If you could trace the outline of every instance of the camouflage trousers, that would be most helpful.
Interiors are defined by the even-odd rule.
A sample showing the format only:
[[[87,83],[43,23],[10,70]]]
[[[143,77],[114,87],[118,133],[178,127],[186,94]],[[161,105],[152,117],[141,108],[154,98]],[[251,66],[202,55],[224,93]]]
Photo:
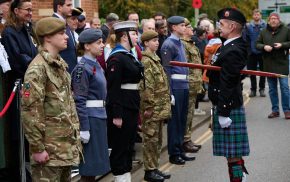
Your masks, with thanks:
[[[191,141],[192,127],[192,122],[194,114],[195,104],[198,92],[198,90],[192,89],[190,89],[189,92],[189,100],[188,109],[187,120],[185,132],[184,137],[184,142],[186,142]]]
[[[35,182],[70,182],[71,180],[71,166],[66,166],[56,167],[52,166],[36,165],[32,165],[31,167],[32,177],[32,181]]]
[[[144,169],[147,170],[153,170],[158,168],[161,151],[162,143],[162,134],[163,120],[157,121],[153,121],[149,119],[147,120],[143,120],[142,122],[143,142],[143,155]]]

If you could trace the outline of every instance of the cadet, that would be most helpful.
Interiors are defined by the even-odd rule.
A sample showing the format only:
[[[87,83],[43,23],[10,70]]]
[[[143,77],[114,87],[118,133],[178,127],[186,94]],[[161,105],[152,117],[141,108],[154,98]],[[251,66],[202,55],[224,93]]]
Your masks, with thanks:
[[[230,181],[233,182],[241,182],[245,180],[245,174],[247,171],[244,165],[243,156],[248,156],[250,151],[249,148],[248,136],[246,123],[245,110],[243,105],[243,101],[240,71],[246,66],[247,50],[246,44],[241,36],[244,24],[246,23],[246,18],[241,12],[233,8],[226,8],[218,11],[218,16],[220,20],[220,36],[226,40],[221,47],[212,58],[212,64],[215,66],[221,66],[221,72],[213,71],[208,71],[209,81],[209,97],[215,107],[213,118],[213,155],[218,156],[223,156],[227,158],[229,171]]]
[[[110,169],[109,164],[109,160],[107,134],[107,117],[105,107],[105,101],[107,93],[106,86],[106,79],[102,68],[96,59],[96,57],[102,54],[104,46],[102,42],[102,31],[97,29],[88,29],[80,33],[79,39],[79,49],[84,50],[84,55],[72,72],[72,88],[74,93],[74,97],[80,122],[80,137],[83,144],[84,160],[80,162],[79,170],[81,177],[81,182],[95,181],[95,176],[106,174]]]
[[[140,83],[141,89],[140,93],[141,95],[141,113],[142,121],[143,143],[143,157],[145,172],[144,180],[149,181],[164,181],[164,179],[169,179],[170,175],[162,172],[158,169],[161,150],[162,144],[162,132],[163,122],[170,117],[171,113],[170,94],[168,82],[167,77],[160,62],[160,58],[157,56],[156,52],[158,48],[158,33],[154,31],[150,30],[143,33],[141,37],[141,41],[145,47],[145,51],[142,54],[142,62],[144,66],[145,83]]]
[[[128,182],[131,181],[131,176],[130,172],[132,168],[132,153],[133,151],[132,144],[135,139],[138,118],[140,106],[140,97],[138,88],[138,84],[143,77],[143,66],[132,53],[131,49],[136,45],[138,39],[137,30],[137,23],[132,21],[117,22],[113,26],[116,36],[116,46],[112,51],[108,59],[106,72],[107,80],[107,89],[108,89],[106,106],[108,118],[108,136],[109,146],[112,150],[110,156],[111,171],[115,177],[115,181],[124,181]]]
[[[178,16],[173,16],[167,19],[169,31],[172,33],[164,42],[162,46],[160,51],[161,55],[162,63],[164,67],[169,81],[170,87],[171,100],[172,108],[172,117],[168,124],[168,147],[169,161],[174,164],[181,165],[185,164],[185,161],[191,161],[196,158],[193,156],[188,156],[184,153],[182,145],[184,140],[184,135],[186,126],[188,109],[188,94],[189,96],[188,73],[189,73],[188,68],[172,66],[168,62],[173,61],[187,62],[185,53],[185,49],[180,39],[183,35],[185,31],[184,17]]]
[[[36,34],[40,43],[39,53],[30,64],[24,76],[24,81],[21,112],[22,120],[24,125],[25,135],[29,142],[31,155],[31,168],[33,181],[52,181],[65,182],[71,180],[71,166],[79,164],[79,153],[81,149],[79,134],[79,123],[72,95],[70,75],[66,70],[67,66],[66,62],[60,57],[59,52],[67,47],[67,41],[68,37],[65,33],[65,22],[59,19],[52,17],[40,19],[36,24]]]
[[[202,71],[198,69],[190,69],[189,72],[189,99],[188,110],[186,127],[185,132],[183,146],[183,150],[186,152],[196,153],[201,147],[201,145],[194,144],[191,139],[192,129],[192,122],[194,113],[195,103],[197,98],[197,94],[203,91],[202,82]],[[187,57],[187,61],[190,63],[202,64],[200,55],[199,50],[195,45],[191,38],[193,35],[193,29],[188,19],[185,18],[185,23],[186,29],[184,35],[181,39],[182,42],[185,48],[185,52]]]

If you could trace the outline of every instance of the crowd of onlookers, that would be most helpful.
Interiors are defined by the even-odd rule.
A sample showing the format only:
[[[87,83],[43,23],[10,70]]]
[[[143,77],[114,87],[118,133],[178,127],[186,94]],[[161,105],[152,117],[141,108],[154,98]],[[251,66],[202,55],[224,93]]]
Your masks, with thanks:
[[[209,102],[207,93],[208,85],[207,71],[191,72],[184,70],[187,74],[194,75],[193,86],[188,86],[195,92],[188,95],[173,92],[171,82],[169,86],[164,83],[170,80],[191,80],[181,74],[168,74],[169,61],[174,61],[173,58],[183,59],[187,62],[210,65],[215,56],[215,52],[222,46],[223,41],[219,36],[219,23],[209,19],[206,14],[200,14],[196,25],[193,29],[191,22],[183,17],[175,16],[168,18],[162,13],[158,12],[151,17],[147,17],[140,20],[138,13],[129,11],[125,21],[133,21],[137,25],[125,23],[124,26],[117,13],[111,13],[107,15],[103,24],[97,16],[88,21],[81,7],[73,8],[70,0],[53,0],[54,17],[64,21],[67,45],[66,49],[59,49],[59,54],[68,66],[67,70],[72,76],[72,88],[75,93],[74,97],[81,127],[80,138],[84,146],[84,150],[99,151],[93,147],[85,147],[91,137],[107,135],[105,126],[100,126],[103,133],[99,135],[89,132],[89,128],[84,127],[83,120],[88,115],[90,119],[86,123],[92,122],[91,118],[100,117],[96,122],[101,122],[112,119],[113,126],[108,125],[108,139],[105,137],[96,143],[106,149],[113,148],[110,162],[107,151],[99,154],[100,158],[97,165],[100,169],[104,164],[104,170],[98,170],[87,175],[86,170],[91,168],[82,166],[91,164],[81,163],[82,174],[93,178],[82,178],[82,181],[92,181],[95,176],[105,174],[110,170],[109,162],[117,181],[128,181],[130,177],[126,175],[132,168],[131,164],[126,164],[134,159],[134,143],[138,140],[147,142],[142,144],[151,147],[158,152],[160,148],[160,135],[157,140],[159,144],[148,144],[155,131],[162,131],[162,126],[149,130],[143,127],[150,127],[141,122],[154,119],[152,110],[137,107],[144,113],[135,114],[134,102],[140,98],[132,93],[133,101],[120,111],[119,105],[110,99],[120,99],[122,92],[113,93],[109,87],[115,86],[117,80],[123,83],[127,78],[118,79],[119,65],[125,73],[127,65],[118,64],[119,59],[131,59],[140,71],[140,79],[145,80],[140,88],[150,87],[151,81],[146,86],[146,74],[152,73],[141,66],[143,61],[145,65],[153,65],[144,58],[152,56],[152,60],[157,61],[156,66],[149,69],[161,69],[160,73],[155,71],[156,75],[164,79],[160,81],[168,90],[163,92],[168,95],[168,101],[174,108],[185,109],[183,113],[187,118],[178,115],[174,109],[161,119],[162,123],[169,123],[168,140],[170,162],[178,165],[195,159],[195,157],[186,153],[195,153],[199,151],[201,146],[191,141],[191,124],[193,115],[203,115],[207,113],[199,107],[199,102]],[[3,89],[3,102],[13,89],[16,79],[23,79],[31,61],[41,52],[41,46],[47,39],[48,33],[42,36],[36,30],[32,15],[33,6],[30,0],[12,1],[0,1],[1,21],[0,27],[1,35],[1,53],[0,64],[2,68],[0,79]],[[260,11],[256,9],[253,13],[253,20],[244,26],[243,37],[248,46],[248,52],[247,69],[258,70],[288,75],[289,69],[290,30],[280,20],[279,14],[272,12],[266,21],[262,20]],[[13,161],[9,175],[19,179],[19,162],[24,159],[19,157],[19,151],[21,127],[19,111],[19,105],[15,99],[9,109],[6,119],[10,121],[7,136],[12,144],[9,156]],[[286,119],[290,119],[288,76],[284,78],[267,78],[272,108],[268,118],[280,117],[277,84],[280,83],[282,107]],[[158,165],[152,167],[146,162],[144,179],[151,181],[163,181],[171,176],[158,170]],[[256,76],[250,76],[251,88],[250,97],[255,97],[258,89],[260,97],[266,97],[265,89],[266,77],[261,77],[257,88]],[[118,135],[113,135],[120,131],[113,127],[122,127],[122,120],[116,120],[117,112],[126,112],[128,118],[136,122],[136,127],[132,126]],[[91,84],[94,89],[98,90],[99,83],[104,89],[100,91],[103,103],[93,102],[89,104],[85,100],[90,93],[85,91],[90,89]],[[98,61],[97,65],[92,64],[86,69],[91,69],[93,74],[101,72],[102,76],[94,81],[88,81],[91,77],[90,73],[84,78],[86,60]],[[141,105],[152,101],[141,89]],[[25,140],[25,158],[29,163],[29,142]],[[121,84],[122,89],[136,90],[129,81],[129,85]],[[93,161],[95,156],[84,151],[85,159]],[[172,43],[181,46],[177,53],[171,50]],[[85,110],[96,105],[102,105],[103,110]],[[134,131],[131,138],[121,138],[133,129]],[[127,53],[128,58],[117,55],[118,51]],[[105,101],[113,106],[105,111]],[[174,119],[178,120],[184,120],[183,124],[173,122]],[[128,140],[128,146],[123,146],[122,140]],[[187,99],[188,103],[180,102],[181,97]],[[30,89],[30,84],[24,84],[25,89]],[[181,126],[182,133],[174,130]],[[144,155],[145,160],[154,160],[149,157]],[[174,40],[183,40],[180,45]],[[175,28],[182,24],[184,29]],[[130,34],[136,29],[137,35]],[[25,96],[29,97],[30,92],[25,92]],[[81,102],[87,107],[82,109]],[[149,132],[140,136],[145,130]],[[31,177],[26,174],[28,182]],[[118,151],[114,148],[125,148]],[[130,96],[131,92],[123,97]],[[108,94],[109,102],[105,95]],[[153,159],[158,161],[158,156]],[[136,41],[132,40],[135,35]],[[112,60],[115,56],[117,61]],[[94,116],[93,112],[99,113]],[[123,153],[129,151],[128,155]],[[97,52],[92,51],[93,47]]]

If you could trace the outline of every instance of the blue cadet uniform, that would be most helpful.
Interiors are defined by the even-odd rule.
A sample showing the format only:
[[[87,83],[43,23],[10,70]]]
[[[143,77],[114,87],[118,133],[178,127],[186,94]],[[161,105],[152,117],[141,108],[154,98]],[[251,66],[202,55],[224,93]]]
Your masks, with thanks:
[[[162,46],[160,51],[161,55],[162,63],[165,69],[165,71],[169,80],[171,96],[172,94],[175,100],[175,103],[172,107],[172,116],[171,121],[168,122],[168,151],[170,158],[171,163],[181,164],[185,162],[181,158],[185,158],[184,153],[182,146],[183,143],[188,111],[189,84],[188,77],[189,72],[188,68],[183,67],[171,66],[169,64],[170,61],[174,61],[187,62],[185,53],[185,49],[179,37],[175,36],[174,32],[165,40]],[[168,19],[168,24],[175,25],[184,23],[184,17],[177,16],[173,16]],[[175,162],[171,159],[175,159],[176,157],[179,162]]]
[[[74,97],[80,122],[80,131],[90,131],[90,139],[87,144],[83,144],[84,152],[84,157],[85,161],[82,161],[80,165],[80,174],[83,176],[94,176],[101,175],[106,173],[110,170],[109,163],[109,159],[107,139],[107,117],[105,107],[105,102],[107,93],[106,86],[106,80],[104,75],[104,71],[96,59],[91,57],[85,54],[80,61],[74,69],[72,73],[72,86],[74,94]]]

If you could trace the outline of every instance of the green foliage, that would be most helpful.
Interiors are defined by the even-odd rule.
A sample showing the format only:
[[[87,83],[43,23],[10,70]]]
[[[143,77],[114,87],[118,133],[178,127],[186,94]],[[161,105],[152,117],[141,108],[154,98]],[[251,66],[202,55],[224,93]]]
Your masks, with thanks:
[[[193,0],[99,0],[99,11],[100,17],[105,18],[108,13],[112,12],[117,13],[120,17],[120,19],[125,20],[128,12],[136,12],[139,14],[140,20],[144,18],[150,18],[156,12],[162,12],[168,16],[168,17],[174,15],[179,15],[184,16],[190,19],[194,19],[194,10],[191,5]],[[258,0],[202,0],[203,5],[201,9],[200,8],[200,13],[207,13],[210,19],[215,20],[217,11],[225,7],[235,7],[241,10],[246,16],[250,21],[252,13],[252,10],[258,7]]]

